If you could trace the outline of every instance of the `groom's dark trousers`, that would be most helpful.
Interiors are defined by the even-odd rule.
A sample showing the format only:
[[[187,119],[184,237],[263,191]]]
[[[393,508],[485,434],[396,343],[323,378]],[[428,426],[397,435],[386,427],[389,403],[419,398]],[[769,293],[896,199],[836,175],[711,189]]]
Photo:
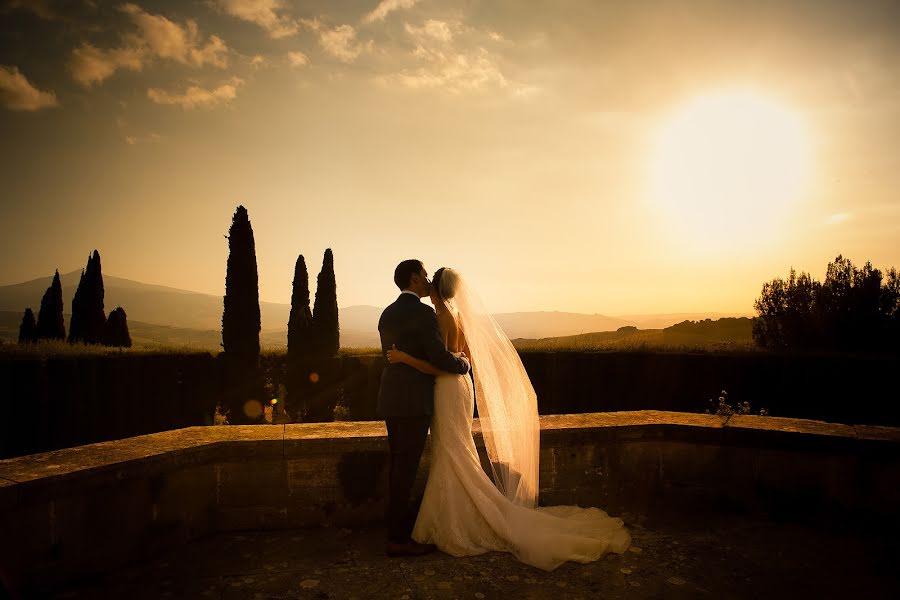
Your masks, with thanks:
[[[385,418],[390,451],[387,519],[387,537],[390,542],[404,543],[409,540],[413,524],[409,509],[410,497],[434,408],[434,377],[404,364],[386,364],[381,379],[378,400],[378,412]],[[433,309],[422,303],[415,294],[401,293],[397,300],[383,311],[378,326],[384,354],[394,346],[413,356],[427,361],[442,371],[463,374],[468,373],[469,363],[447,350],[442,340]]]

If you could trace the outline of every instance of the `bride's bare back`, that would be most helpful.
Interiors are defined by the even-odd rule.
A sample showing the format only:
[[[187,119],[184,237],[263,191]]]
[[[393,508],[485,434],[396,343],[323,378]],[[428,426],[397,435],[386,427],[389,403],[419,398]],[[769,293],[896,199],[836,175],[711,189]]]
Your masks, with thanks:
[[[438,325],[445,347],[451,352],[458,352],[467,351],[464,334],[460,328],[456,319],[450,310],[443,310],[436,314]]]

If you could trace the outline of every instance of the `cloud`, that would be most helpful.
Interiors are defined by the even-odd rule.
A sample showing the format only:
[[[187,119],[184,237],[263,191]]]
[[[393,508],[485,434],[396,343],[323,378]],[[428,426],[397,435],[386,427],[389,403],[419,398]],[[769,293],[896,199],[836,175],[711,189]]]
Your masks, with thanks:
[[[156,88],[149,88],[147,94],[149,99],[158,104],[165,105],[177,105],[186,110],[198,108],[211,108],[223,103],[228,103],[236,97],[237,89],[244,81],[236,77],[210,90],[194,85],[189,87],[182,93],[173,93]]]
[[[453,93],[477,91],[490,86],[505,88],[509,83],[489,53],[482,48],[467,52],[447,52],[419,47],[414,54],[426,65],[412,69],[405,69],[397,73],[381,77],[380,81],[385,84],[397,84],[412,89],[443,88]]]
[[[830,215],[826,222],[829,225],[839,225],[844,223],[850,219],[851,217],[850,213],[845,212],[841,212]]]
[[[300,67],[305,66],[309,63],[309,59],[305,53],[298,51],[292,51],[287,53],[287,57],[290,64],[295,67]]]
[[[302,17],[299,22],[302,26],[314,32],[318,32],[322,29],[322,25],[318,18],[307,19]]]
[[[219,0],[219,4],[224,11],[230,15],[257,25],[266,31],[273,38],[282,38],[296,34],[300,28],[300,22],[280,12],[283,7],[282,0]]]
[[[130,16],[133,22],[139,28],[139,36],[151,54],[163,59],[170,59],[181,63],[202,66],[207,63],[220,67],[227,66],[227,47],[221,38],[213,34],[205,45],[201,45],[199,30],[195,21],[189,19],[183,27],[160,15],[154,15],[146,12],[134,4],[126,4],[120,9]]]
[[[19,70],[16,66],[8,66],[0,65],[0,100],[7,109],[15,111],[36,111],[41,109],[59,105],[54,92],[47,92],[37,89]]]
[[[227,46],[223,40],[217,36],[212,35],[207,43],[201,47],[193,47],[189,49],[190,62],[198,66],[206,64],[210,64],[220,68],[225,68],[227,65],[227,56],[228,50]]]
[[[429,19],[420,27],[413,26],[408,23],[405,24],[405,29],[408,34],[419,40],[430,38],[436,40],[444,42],[450,42],[453,37],[455,28],[457,30],[461,27],[459,23],[454,23],[453,26],[444,21]]]
[[[324,51],[341,61],[347,63],[353,62],[362,52],[371,48],[372,43],[371,41],[366,44],[359,44],[356,39],[357,33],[355,28],[350,25],[342,25],[332,29],[319,29],[319,41]]]
[[[75,80],[85,86],[101,83],[120,69],[139,71],[152,59],[171,60],[182,64],[200,67],[208,64],[220,68],[227,67],[228,47],[220,37],[212,35],[203,43],[196,21],[189,20],[182,26],[162,16],[148,13],[135,4],[124,4],[119,10],[128,15],[136,30],[123,35],[121,46],[104,50],[86,42],[73,50],[70,69]]]
[[[405,24],[404,29],[414,42],[415,47],[411,54],[417,66],[403,68],[398,72],[379,77],[378,81],[386,85],[397,85],[411,89],[426,89],[443,88],[453,93],[471,92],[491,87],[510,88],[514,96],[525,98],[531,93],[527,88],[511,84],[500,69],[496,56],[479,44],[493,38],[490,34],[473,29],[458,21],[444,21],[429,19],[420,26]],[[466,33],[467,42],[458,42],[457,37]]]
[[[363,22],[369,24],[379,21],[384,21],[387,16],[392,12],[402,9],[408,9],[414,6],[418,0],[382,0],[374,9],[363,18]]]
[[[70,69],[74,79],[82,85],[87,86],[102,82],[119,69],[127,69],[135,71],[141,71],[146,57],[145,49],[137,45],[126,46],[105,50],[96,47],[86,42],[73,50]]]

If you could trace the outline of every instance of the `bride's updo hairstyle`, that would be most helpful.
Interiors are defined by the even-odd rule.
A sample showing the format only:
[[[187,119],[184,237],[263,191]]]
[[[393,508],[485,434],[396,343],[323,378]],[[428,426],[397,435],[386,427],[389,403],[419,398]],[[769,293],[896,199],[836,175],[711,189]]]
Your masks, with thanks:
[[[459,280],[458,274],[451,268],[446,268],[442,267],[436,271],[433,277],[432,285],[437,292],[439,298],[443,300],[450,300],[455,296]]]

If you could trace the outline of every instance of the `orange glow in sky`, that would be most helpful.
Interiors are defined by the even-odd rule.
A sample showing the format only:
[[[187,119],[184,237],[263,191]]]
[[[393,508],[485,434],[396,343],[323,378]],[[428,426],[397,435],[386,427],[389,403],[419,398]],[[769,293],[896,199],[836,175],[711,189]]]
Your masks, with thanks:
[[[385,305],[394,299],[393,268],[402,259],[421,258],[429,271],[451,265],[466,274],[493,312],[553,310],[615,315],[709,311],[749,314],[763,283],[792,267],[818,275],[838,253],[881,267],[900,266],[900,95],[900,3],[832,0],[747,3],[627,3],[586,1],[531,3],[526,11],[516,2],[280,2],[164,0],[152,3],[14,2],[0,5],[0,286],[76,270],[95,247],[102,253],[104,274],[211,294],[223,294],[229,222],[237,204],[247,206],[255,233],[261,300],[288,303],[296,255],[305,255],[313,281],[326,247],[334,250],[339,305]]]

